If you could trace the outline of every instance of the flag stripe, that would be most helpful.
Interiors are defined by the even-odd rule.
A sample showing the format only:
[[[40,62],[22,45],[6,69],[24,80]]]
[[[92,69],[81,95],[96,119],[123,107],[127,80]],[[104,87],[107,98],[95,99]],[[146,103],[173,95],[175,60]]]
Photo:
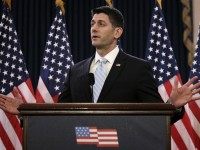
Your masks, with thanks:
[[[21,150],[22,148],[21,142],[19,141],[19,137],[17,135],[15,131],[15,129],[13,129],[13,127],[10,122],[10,121],[2,110],[0,110],[1,122],[1,124],[7,134],[7,135],[9,138],[14,148],[18,150]]]
[[[188,104],[189,108],[188,109],[192,110],[192,112],[198,121],[199,123],[200,121],[200,109],[198,105],[197,106],[197,102],[193,101],[194,102],[191,102]]]
[[[187,148],[184,142],[177,129],[175,126],[174,124],[171,128],[171,132],[173,133],[172,136],[174,142],[171,144],[176,143],[176,146],[174,145],[171,146],[173,147],[177,147],[182,150],[187,150]],[[177,139],[179,140],[174,140]]]
[[[200,128],[200,124],[198,120],[197,119],[197,115],[196,117],[191,109],[189,109],[189,105],[187,104],[185,107],[185,111],[186,111],[188,116],[187,116],[190,121],[191,125],[192,126],[194,131],[195,131],[199,138],[200,138],[200,134],[199,130]]]
[[[172,137],[171,138],[171,149],[174,150],[178,150],[178,148]]]
[[[165,82],[164,85],[165,88],[168,95],[170,95],[172,88],[172,86],[169,80]]]
[[[97,145],[118,145],[119,144],[118,141],[99,141],[99,144]]]
[[[97,145],[97,147],[119,147],[119,143],[117,142],[108,142],[110,143],[103,142],[99,142]]]
[[[26,83],[28,87],[28,89],[30,90],[30,94],[31,92],[34,97],[35,100],[35,98],[34,91],[31,80],[29,77],[26,81]]]
[[[45,102],[43,98],[37,88],[36,90],[36,95],[37,103],[45,103]]]
[[[32,94],[30,88],[29,90],[30,87],[26,84],[28,83],[24,82],[18,86],[18,88],[20,91],[22,95],[28,104],[29,103],[36,103],[36,100],[33,94],[33,92]]]
[[[0,133],[1,137],[0,144],[0,149],[3,150],[1,149],[6,149],[6,148],[10,150],[14,149],[14,148],[11,142],[4,129],[1,123],[0,124]]]
[[[186,112],[185,115],[182,120],[183,120],[183,122],[187,130],[190,135],[191,139],[193,142],[196,148],[200,149],[200,144],[197,145],[194,143],[198,142],[196,143],[200,143],[200,140],[197,134],[194,130],[192,126],[191,127],[191,122],[188,120],[190,120]]]
[[[22,144],[22,133],[21,135],[22,131],[22,127],[21,129],[18,118],[14,115],[13,115],[6,113],[6,115],[10,122],[15,132],[18,137],[18,138]]]
[[[188,150],[189,149],[195,149],[194,143],[192,141],[190,134],[186,128],[184,122],[183,124],[183,119],[181,120],[176,122],[175,125],[179,133],[182,133],[180,135],[184,142]],[[187,119],[186,121],[188,121]]]
[[[41,77],[39,79],[37,90],[39,93],[37,94],[41,94],[40,95],[46,103],[54,103],[54,102],[51,95],[50,94],[48,90]],[[39,98],[38,96],[37,98]]]
[[[77,142],[85,144],[84,143],[86,144],[91,143],[92,143],[96,144],[98,141],[98,139],[94,138],[95,139],[90,138],[90,139],[85,138],[83,139],[77,139]]]
[[[200,128],[200,124],[198,120],[197,120],[195,115],[192,113],[194,112],[189,109],[186,109],[188,115],[188,119],[189,119],[192,126],[194,130],[200,139],[200,134],[199,130]]]
[[[108,140],[108,139],[113,140],[117,140],[119,139],[115,136],[101,136],[103,137],[100,136],[98,137],[99,141]]]
[[[166,101],[170,98],[169,97],[165,88],[164,84],[162,84],[158,86],[158,91],[160,94],[164,102],[168,102]]]

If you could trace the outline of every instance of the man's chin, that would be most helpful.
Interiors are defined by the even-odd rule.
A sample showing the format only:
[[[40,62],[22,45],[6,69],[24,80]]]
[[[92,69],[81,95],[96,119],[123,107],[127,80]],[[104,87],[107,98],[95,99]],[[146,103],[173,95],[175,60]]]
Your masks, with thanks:
[[[100,44],[95,42],[92,42],[92,45],[97,48],[100,47]]]

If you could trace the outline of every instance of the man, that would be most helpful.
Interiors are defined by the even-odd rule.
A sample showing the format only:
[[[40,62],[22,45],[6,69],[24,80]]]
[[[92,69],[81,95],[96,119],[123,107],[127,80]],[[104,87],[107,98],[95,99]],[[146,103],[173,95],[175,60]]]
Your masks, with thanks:
[[[123,52],[117,45],[117,43],[123,32],[124,22],[122,14],[116,9],[105,6],[94,9],[92,12],[91,29],[91,38],[92,44],[96,49],[95,56],[78,63],[72,67],[69,73],[68,78],[65,84],[65,88],[59,98],[59,102],[70,103],[89,103],[87,102],[96,103],[145,103],[157,102],[159,103],[163,102],[158,92],[157,87],[153,78],[150,65],[146,61],[129,55]],[[192,97],[200,91],[200,83],[192,84],[198,77],[194,77],[181,87],[179,89],[177,81],[175,81],[175,85],[172,91],[169,101],[171,103],[178,108],[190,101],[200,99],[200,97]],[[15,114],[19,113],[17,109],[20,104],[23,103],[19,94],[14,90],[16,93],[15,99],[0,95],[0,107],[6,111]],[[88,78],[89,73],[94,73],[95,82],[92,86]]]
[[[97,8],[92,11],[91,30],[91,38],[92,44],[96,49],[96,54],[92,57],[81,62],[75,65],[71,69],[68,80],[65,84],[65,88],[63,93],[59,96],[59,102],[92,102],[92,93],[90,87],[89,82],[87,77],[89,72],[95,74],[98,67],[98,60],[104,58],[108,61],[105,66],[106,68],[106,79],[99,95],[95,102],[102,103],[123,103],[128,102],[132,103],[155,102],[163,102],[159,94],[158,95],[158,90],[154,80],[152,76],[151,68],[147,62],[143,60],[129,55],[120,50],[117,44],[118,40],[121,36],[123,32],[124,22],[122,14],[116,9],[104,6]],[[178,89],[177,86],[173,90],[171,98],[171,102],[177,107],[184,105],[192,96],[190,92],[188,94],[186,91],[191,89],[184,89],[186,86],[190,86],[195,79],[194,77],[193,79],[184,85],[181,90],[187,90],[180,94],[180,89]],[[180,96],[183,94],[187,95],[186,99],[180,102],[177,96],[177,92],[179,92]],[[195,88],[199,87],[199,83],[192,88]],[[95,82],[99,80],[96,77]],[[198,89],[196,92],[200,91]]]
[[[92,102],[92,96],[89,85],[88,80],[88,73],[90,72],[95,74],[95,71],[99,64],[98,60],[104,58],[108,61],[105,66],[106,68],[106,80],[99,96],[97,102],[116,102],[161,102],[162,100],[157,92],[157,88],[152,76],[151,69],[148,63],[143,60],[137,58],[126,54],[117,46],[117,42],[123,33],[123,29],[124,23],[122,14],[118,10],[108,7],[100,7],[92,11],[91,30],[91,37],[92,45],[96,48],[96,52],[95,57],[92,57],[77,64],[72,68],[70,73],[69,78],[65,85],[65,90],[60,96],[59,102]],[[94,82],[97,82],[96,78]]]

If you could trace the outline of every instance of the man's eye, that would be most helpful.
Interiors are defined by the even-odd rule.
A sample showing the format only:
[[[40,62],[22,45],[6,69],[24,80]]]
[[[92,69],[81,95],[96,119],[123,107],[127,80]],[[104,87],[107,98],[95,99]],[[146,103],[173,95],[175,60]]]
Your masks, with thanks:
[[[99,23],[99,26],[105,26],[105,24],[103,23]]]

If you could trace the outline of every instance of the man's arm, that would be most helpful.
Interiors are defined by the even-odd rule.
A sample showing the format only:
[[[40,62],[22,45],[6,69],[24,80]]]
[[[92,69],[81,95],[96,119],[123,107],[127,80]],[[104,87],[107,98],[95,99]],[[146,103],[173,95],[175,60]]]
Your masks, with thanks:
[[[137,72],[139,72],[138,79],[138,84],[136,85],[137,89],[137,99],[141,100],[144,103],[162,103],[164,102],[161,97],[159,93],[158,92],[158,88],[155,79],[154,80],[152,69],[149,63],[144,63],[140,70]]]
[[[60,94],[58,99],[58,103],[61,103],[72,102],[71,92],[70,85],[70,74],[71,70],[70,68],[66,82],[64,84],[64,89],[61,94]]]

